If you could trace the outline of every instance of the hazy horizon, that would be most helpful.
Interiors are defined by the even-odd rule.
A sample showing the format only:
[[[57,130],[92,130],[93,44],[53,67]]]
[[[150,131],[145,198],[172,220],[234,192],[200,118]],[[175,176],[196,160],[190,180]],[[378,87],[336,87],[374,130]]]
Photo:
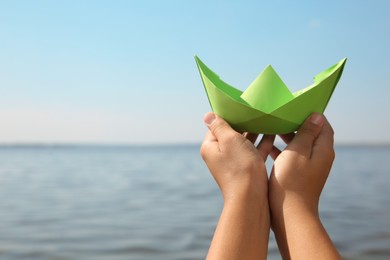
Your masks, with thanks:
[[[390,1],[357,2],[350,0],[342,1],[312,2],[211,1],[204,4],[198,1],[64,1],[4,1],[0,3],[0,31],[2,38],[0,45],[0,143],[200,143],[207,129],[203,123],[203,116],[210,108],[194,59],[195,54],[228,83],[243,91],[268,64],[272,65],[292,92],[311,85],[313,76],[344,58],[348,58],[344,72],[325,112],[335,131],[335,143],[390,143],[390,121],[387,113],[390,109],[388,79],[390,68],[390,36],[388,32]]]
[[[127,143],[89,142],[78,142],[80,143],[72,142],[62,142],[64,143],[58,142],[49,143],[41,142],[33,142],[27,143],[23,142],[15,143],[6,143],[4,142],[0,143],[0,147],[179,147],[194,146],[201,147],[201,141],[197,142],[174,142],[146,143],[148,142],[140,143]],[[353,146],[362,147],[390,147],[390,142],[386,143],[366,142],[335,142],[335,147],[355,147]],[[276,142],[275,145],[285,145],[281,142]]]

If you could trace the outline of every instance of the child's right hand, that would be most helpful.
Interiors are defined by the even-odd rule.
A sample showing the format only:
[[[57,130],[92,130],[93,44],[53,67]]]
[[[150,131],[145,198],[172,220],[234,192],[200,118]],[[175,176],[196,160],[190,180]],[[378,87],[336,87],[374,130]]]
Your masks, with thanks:
[[[281,207],[288,208],[303,207],[307,208],[313,213],[317,213],[318,207],[318,203],[320,195],[329,173],[335,156],[333,146],[333,129],[323,115],[317,114],[312,114],[304,123],[296,134],[290,134],[281,136],[288,145],[285,150],[281,152],[274,148],[271,155],[275,161],[269,184],[270,191],[270,195],[269,199],[271,204],[272,210],[280,210]]]
[[[339,255],[328,236],[319,219],[318,210],[319,197],[329,174],[335,155],[333,147],[333,129],[323,115],[315,113],[309,117],[295,134],[281,135],[282,139],[287,143],[287,147],[281,152],[274,147],[271,155],[275,161],[269,182],[269,201],[271,212],[271,222],[283,259],[338,259]]]

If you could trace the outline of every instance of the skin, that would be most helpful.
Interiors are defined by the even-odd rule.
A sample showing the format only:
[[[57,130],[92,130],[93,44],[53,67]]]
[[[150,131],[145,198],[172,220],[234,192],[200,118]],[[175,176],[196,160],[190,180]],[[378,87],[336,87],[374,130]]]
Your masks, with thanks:
[[[318,213],[318,204],[320,195],[329,173],[334,158],[333,141],[333,130],[325,118],[319,114],[314,114],[306,120],[296,134],[289,134],[280,136],[288,145],[283,151],[279,151],[273,144],[274,137],[265,135],[256,148],[253,143],[258,135],[236,133],[224,120],[212,113],[207,113],[204,120],[209,130],[202,144],[201,154],[209,169],[221,190],[224,201],[224,206],[206,259],[266,259],[268,246],[270,223],[271,223],[283,259],[340,259],[339,255],[322,225]],[[268,181],[265,162],[269,153],[275,161],[269,182]]]
[[[270,221],[268,199],[268,181],[265,164],[266,159],[273,146],[273,137],[265,136],[256,148],[249,139],[257,139],[249,134],[247,138],[233,130],[224,120],[211,113],[205,116],[204,120],[209,129],[201,148],[201,154],[221,190],[224,202],[223,209],[206,259],[266,259],[269,239]]]
[[[281,152],[274,146],[271,155],[274,160],[274,165],[269,182],[269,200],[272,219],[272,227],[283,259],[342,259],[320,221],[318,210],[320,195],[330,172],[335,155],[333,145],[333,130],[326,118],[319,114],[312,114],[304,123],[296,134],[281,135],[282,139],[287,143],[287,147]]]

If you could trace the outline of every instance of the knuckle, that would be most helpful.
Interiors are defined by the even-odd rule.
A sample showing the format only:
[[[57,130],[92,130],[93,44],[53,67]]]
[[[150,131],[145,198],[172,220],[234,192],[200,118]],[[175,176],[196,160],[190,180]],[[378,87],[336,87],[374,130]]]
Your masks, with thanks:
[[[334,135],[334,132],[333,127],[328,123],[330,122],[327,122],[324,127],[324,129],[325,129],[332,135]]]
[[[325,130],[325,134],[328,135],[333,141],[334,135],[334,130],[332,128],[328,128],[330,129]]]
[[[333,136],[334,136],[334,130],[330,125],[329,129],[330,135]]]
[[[333,145],[331,145],[329,144],[328,146],[324,146],[322,150],[323,153],[326,157],[334,159],[335,157],[335,151]]]
[[[335,158],[335,152],[333,148],[323,148],[321,152],[320,160],[322,164],[326,164],[333,163],[333,162]]]
[[[205,143],[204,142],[201,146],[200,150],[200,154],[204,161],[207,157],[208,155],[208,145]]]
[[[332,162],[334,161],[336,155],[334,149],[330,149],[329,154],[328,155]]]
[[[310,138],[314,140],[315,139],[317,138],[318,132],[318,127],[314,125],[309,125],[305,127],[301,130],[301,134]]]

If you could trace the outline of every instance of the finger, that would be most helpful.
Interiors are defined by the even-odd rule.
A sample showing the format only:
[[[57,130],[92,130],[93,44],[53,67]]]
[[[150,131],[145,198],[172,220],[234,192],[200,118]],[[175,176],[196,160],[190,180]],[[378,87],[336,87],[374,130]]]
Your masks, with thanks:
[[[213,134],[212,134],[210,130],[208,131],[207,132],[204,138],[203,142],[207,141],[210,142],[217,142],[217,140]]]
[[[272,149],[274,140],[275,139],[275,135],[263,135],[263,136],[260,142],[257,147],[257,148],[260,154],[264,161],[266,161],[266,159],[270,153]]]
[[[299,153],[300,154],[308,158],[310,158],[312,151],[312,149],[314,142],[320,133],[320,132],[325,121],[325,118],[321,114],[317,113],[313,113],[312,115],[308,117],[299,129],[296,134],[292,141],[289,143],[288,148]]]
[[[213,113],[207,113],[204,118],[204,121],[214,137],[215,137],[220,145],[220,147],[228,140],[233,137],[233,136],[238,134],[237,132],[233,130],[227,122],[215,114]]]
[[[217,140],[210,131],[207,131],[207,132],[204,138],[200,149],[200,153],[204,161],[205,160],[206,162],[207,159],[211,154],[216,152],[219,151],[219,146]]]
[[[270,152],[270,155],[273,160],[277,160],[276,159],[280,154],[281,152],[277,147],[273,146]]]
[[[244,133],[244,137],[245,137],[250,141],[253,143],[255,143],[259,135],[257,134],[246,132]]]
[[[290,133],[286,134],[282,134],[278,136],[287,144],[289,144],[295,136],[295,133]]]
[[[317,139],[315,140],[313,148],[312,157],[325,157],[329,158],[334,159],[334,132],[330,124],[325,117],[325,121],[321,131]]]

